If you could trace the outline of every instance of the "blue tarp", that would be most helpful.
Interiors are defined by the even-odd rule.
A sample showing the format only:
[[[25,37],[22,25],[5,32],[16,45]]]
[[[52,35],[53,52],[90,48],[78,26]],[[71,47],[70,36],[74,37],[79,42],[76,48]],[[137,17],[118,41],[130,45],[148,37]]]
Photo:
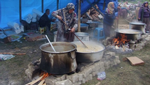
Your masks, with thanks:
[[[18,22],[19,24],[19,0],[0,0],[0,28],[2,28],[6,27],[8,22]],[[24,19],[27,14],[31,14],[33,9],[38,9],[36,10],[42,11],[42,0],[21,0],[22,4],[21,3],[22,15],[22,19]],[[58,6],[59,9],[62,8],[66,7],[67,4],[70,3],[70,2],[75,4],[76,8],[75,12],[76,11],[77,13],[78,5],[78,0],[43,0],[44,2],[44,12],[46,8],[47,10],[47,8],[51,10],[51,13],[56,10],[57,10],[57,1],[59,1]],[[115,6],[119,5],[118,4],[118,0],[89,0],[88,1],[93,4],[97,2],[98,1],[100,1],[97,4],[99,7],[102,13],[104,13],[108,3],[111,1],[115,2]],[[85,13],[92,5],[87,2],[87,1],[88,0],[83,0],[83,3],[81,3],[81,14]],[[104,4],[105,1],[105,6]]]

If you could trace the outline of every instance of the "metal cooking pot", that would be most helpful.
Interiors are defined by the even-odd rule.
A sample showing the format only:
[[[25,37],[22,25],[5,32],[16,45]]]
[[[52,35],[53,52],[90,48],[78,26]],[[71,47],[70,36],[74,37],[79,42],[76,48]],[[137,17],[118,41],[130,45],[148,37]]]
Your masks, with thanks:
[[[146,24],[141,22],[130,22],[129,25],[129,29],[133,29],[138,30],[143,32],[141,33],[145,33]]]
[[[91,52],[79,52],[77,49],[76,54],[76,61],[79,63],[90,63],[98,61],[103,57],[103,54],[105,49],[104,45],[103,45],[99,43],[97,45],[97,43],[93,45],[97,46],[101,46],[102,49],[97,50],[99,51]],[[88,44],[86,44],[91,42],[92,41],[83,41],[86,46],[88,47]],[[75,41],[77,42],[73,42],[71,43],[77,44],[78,43],[82,43],[79,41]],[[92,43],[92,44],[93,44],[94,43]],[[78,47],[77,46],[77,48],[78,48]],[[86,48],[85,47],[85,49],[86,49]]]
[[[40,67],[42,70],[51,74],[63,74],[72,72],[76,72],[75,71],[77,67],[76,60],[76,54],[75,56],[76,50],[76,45],[72,43],[66,42],[52,42],[52,44],[54,47],[56,51],[57,52],[54,52],[49,44],[49,43],[44,44],[40,46],[42,56],[41,57],[41,62]]]
[[[125,34],[130,37],[127,37],[133,40],[137,40],[141,39],[141,36],[142,32],[138,30],[130,29],[116,29],[118,30],[114,30],[118,33],[119,33]]]
[[[80,40],[84,41],[89,41],[89,34],[84,32],[76,32],[76,34],[75,32],[76,36],[79,36],[78,37],[78,38],[77,37],[76,37],[75,36],[74,41],[79,41],[79,38],[78,40],[79,37],[80,38]]]

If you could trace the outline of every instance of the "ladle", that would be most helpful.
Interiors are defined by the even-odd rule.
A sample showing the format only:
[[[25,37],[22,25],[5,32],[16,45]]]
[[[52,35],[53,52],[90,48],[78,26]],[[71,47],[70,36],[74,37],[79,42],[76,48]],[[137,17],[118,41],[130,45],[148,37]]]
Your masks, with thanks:
[[[47,36],[46,34],[45,36],[47,39],[54,52],[56,52],[56,51],[53,46],[48,37]]]

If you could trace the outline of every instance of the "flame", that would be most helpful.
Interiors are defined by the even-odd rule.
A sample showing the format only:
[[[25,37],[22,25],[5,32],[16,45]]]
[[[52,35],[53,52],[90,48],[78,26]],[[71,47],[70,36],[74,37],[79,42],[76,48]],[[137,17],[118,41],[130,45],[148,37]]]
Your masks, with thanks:
[[[40,79],[42,80],[49,76],[50,75],[46,72],[44,72],[40,74],[42,75],[40,76],[44,76]]]
[[[121,36],[121,38],[118,37],[113,39],[113,43],[119,47],[123,45],[128,42],[130,41],[128,39],[127,41],[127,36],[124,34],[120,34]]]

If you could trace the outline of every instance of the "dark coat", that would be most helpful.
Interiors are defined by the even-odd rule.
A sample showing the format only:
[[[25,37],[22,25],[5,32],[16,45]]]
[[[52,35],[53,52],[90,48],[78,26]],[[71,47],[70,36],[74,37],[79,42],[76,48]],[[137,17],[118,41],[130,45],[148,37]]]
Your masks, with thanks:
[[[51,22],[51,18],[50,20],[48,16],[45,12],[40,18],[39,22],[39,26],[42,27],[46,27],[46,25],[49,29],[51,26],[50,27],[51,23],[50,25]]]

